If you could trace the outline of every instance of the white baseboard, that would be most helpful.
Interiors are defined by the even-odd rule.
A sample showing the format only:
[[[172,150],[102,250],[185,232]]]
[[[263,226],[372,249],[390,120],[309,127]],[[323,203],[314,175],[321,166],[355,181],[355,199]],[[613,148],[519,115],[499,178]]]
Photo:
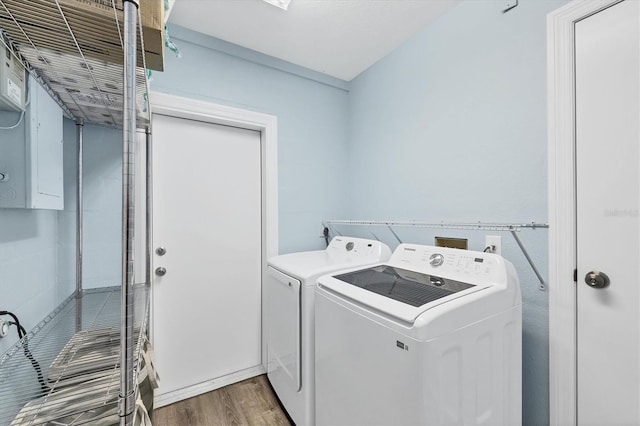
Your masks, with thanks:
[[[203,394],[222,387],[248,379],[265,373],[266,371],[262,365],[258,365],[250,368],[229,374],[221,377],[184,388],[161,394],[156,391],[154,398],[154,409],[158,408],[186,399]]]

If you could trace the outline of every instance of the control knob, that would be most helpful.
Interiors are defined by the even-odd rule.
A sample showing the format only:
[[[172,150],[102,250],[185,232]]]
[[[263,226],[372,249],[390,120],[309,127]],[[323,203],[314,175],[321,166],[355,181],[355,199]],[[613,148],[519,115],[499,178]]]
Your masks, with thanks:
[[[434,267],[437,267],[441,266],[444,262],[444,257],[442,254],[438,253],[434,253],[429,257],[429,261],[430,265]]]

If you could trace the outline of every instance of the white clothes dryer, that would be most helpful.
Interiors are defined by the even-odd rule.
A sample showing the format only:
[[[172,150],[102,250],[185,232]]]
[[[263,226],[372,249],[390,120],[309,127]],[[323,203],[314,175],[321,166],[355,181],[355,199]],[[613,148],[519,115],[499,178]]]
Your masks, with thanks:
[[[314,371],[314,301],[316,280],[322,275],[345,268],[375,264],[388,260],[391,254],[389,247],[378,241],[340,236],[334,237],[326,249],[282,255],[271,258],[268,263],[268,275],[266,285],[266,311],[265,315],[267,347],[267,376],[282,404],[293,421],[299,426],[315,424],[314,402],[315,398]]]
[[[508,261],[495,254],[401,243],[387,263],[365,268],[353,268],[319,278],[316,294],[316,418],[318,425],[521,425],[521,293],[515,269]]]

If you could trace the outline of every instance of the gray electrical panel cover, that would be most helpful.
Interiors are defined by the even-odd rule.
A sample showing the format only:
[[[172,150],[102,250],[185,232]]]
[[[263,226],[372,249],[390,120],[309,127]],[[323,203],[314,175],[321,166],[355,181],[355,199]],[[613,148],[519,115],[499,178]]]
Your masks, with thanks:
[[[27,106],[23,123],[13,130],[1,130],[0,157],[0,208],[16,208],[60,210],[64,209],[63,154],[63,116],[61,108],[35,80],[30,77],[30,100]],[[0,111],[0,115],[12,115],[19,116],[19,113]]]

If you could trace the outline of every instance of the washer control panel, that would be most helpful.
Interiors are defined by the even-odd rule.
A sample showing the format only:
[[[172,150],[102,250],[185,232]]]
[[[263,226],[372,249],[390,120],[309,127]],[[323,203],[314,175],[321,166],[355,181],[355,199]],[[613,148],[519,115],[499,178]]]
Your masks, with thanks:
[[[408,244],[400,244],[393,253],[389,263],[395,266],[403,265],[408,269],[414,270],[442,277],[455,276],[459,278],[464,276],[491,279],[497,276],[504,266],[500,261],[500,257],[494,254],[450,248]]]

